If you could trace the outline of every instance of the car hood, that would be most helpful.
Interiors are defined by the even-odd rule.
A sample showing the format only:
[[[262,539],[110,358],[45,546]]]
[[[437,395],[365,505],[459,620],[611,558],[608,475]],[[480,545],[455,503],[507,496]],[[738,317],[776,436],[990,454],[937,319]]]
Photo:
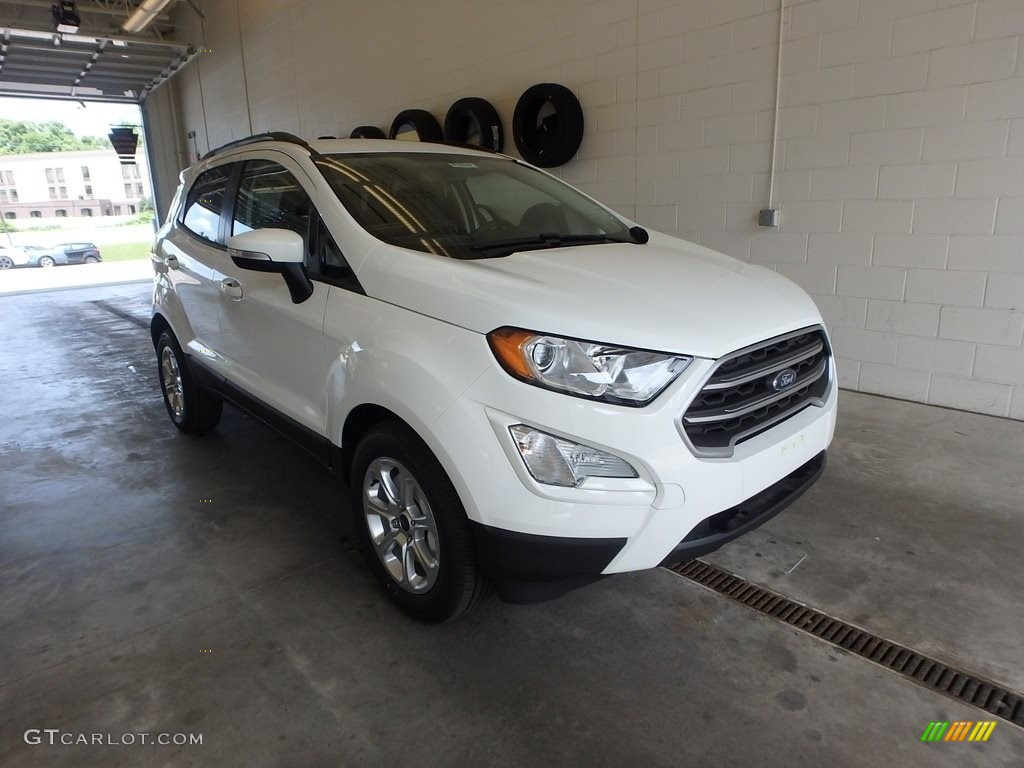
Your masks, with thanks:
[[[369,296],[482,333],[508,326],[605,343],[716,358],[734,350],[798,328],[821,323],[820,314],[810,297],[791,281],[763,267],[747,264],[694,244],[652,232],[650,243],[588,245],[518,252],[505,257],[467,261],[382,246],[367,256],[358,275]]]

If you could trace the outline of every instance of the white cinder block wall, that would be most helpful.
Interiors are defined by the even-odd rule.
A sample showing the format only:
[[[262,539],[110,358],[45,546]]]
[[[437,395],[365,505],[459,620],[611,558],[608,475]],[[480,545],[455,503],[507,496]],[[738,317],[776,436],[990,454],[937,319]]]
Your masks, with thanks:
[[[432,4],[407,0],[249,0],[242,2],[204,1],[206,49],[171,82],[182,111],[181,131],[196,130],[199,152],[252,131],[279,129],[305,135],[344,134],[360,123],[386,127],[401,108],[424,107],[441,118],[454,99],[472,95],[490,99],[509,126],[516,98],[527,86],[540,81],[564,82],[580,96],[588,125],[579,157],[558,173],[645,225],[692,239],[742,259],[767,265],[794,279],[813,294],[831,328],[846,387],[1024,420],[1024,0],[786,0],[775,194],[783,219],[778,231],[758,229],[755,217],[768,198],[778,27],[779,0],[452,0]],[[197,16],[179,3],[185,34],[202,41]]]

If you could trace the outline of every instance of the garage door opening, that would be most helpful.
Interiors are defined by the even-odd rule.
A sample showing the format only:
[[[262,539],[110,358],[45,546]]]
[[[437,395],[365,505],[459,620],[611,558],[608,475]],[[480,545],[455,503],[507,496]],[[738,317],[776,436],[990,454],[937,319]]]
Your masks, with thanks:
[[[0,294],[7,293],[144,280],[149,278],[148,254],[154,231],[153,189],[141,127],[141,114],[138,105],[61,100],[0,97]],[[108,138],[113,126],[130,128],[139,138],[136,152],[120,157]]]
[[[119,3],[85,0],[50,3],[21,0],[0,0],[0,294],[81,284],[107,283],[148,277],[147,258],[157,200],[162,200],[163,190],[155,192],[146,138],[147,117],[140,108],[150,94],[198,51],[179,39],[174,19],[177,3],[172,0]],[[138,146],[119,158],[108,137],[112,129],[127,126],[138,136]]]

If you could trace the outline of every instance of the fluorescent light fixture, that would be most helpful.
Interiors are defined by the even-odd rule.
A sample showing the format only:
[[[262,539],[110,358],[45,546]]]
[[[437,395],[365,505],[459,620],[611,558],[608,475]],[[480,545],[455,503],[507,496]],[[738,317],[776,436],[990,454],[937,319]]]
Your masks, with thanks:
[[[143,0],[136,9],[121,27],[123,31],[132,34],[141,32],[153,22],[172,0]]]
[[[59,0],[52,5],[52,12],[53,22],[57,32],[64,34],[73,34],[77,32],[81,24],[81,20],[76,10],[75,4],[74,0]]]

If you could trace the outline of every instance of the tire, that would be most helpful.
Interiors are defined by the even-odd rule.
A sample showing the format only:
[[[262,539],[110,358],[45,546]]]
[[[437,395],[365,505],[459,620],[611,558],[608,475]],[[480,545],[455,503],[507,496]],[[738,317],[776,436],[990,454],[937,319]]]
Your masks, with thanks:
[[[502,152],[504,137],[500,117],[491,103],[483,99],[470,97],[461,99],[452,104],[446,115],[444,125],[444,138],[446,142],[473,146],[496,152]]]
[[[5,255],[0,256],[0,270],[4,270],[11,269],[15,266],[13,260],[9,257]]]
[[[472,533],[463,506],[453,485],[434,455],[412,430],[395,420],[375,426],[358,444],[353,458],[350,491],[353,518],[368,564],[378,581],[393,601],[415,619],[430,624],[455,619],[473,607],[490,592],[490,583],[479,571]],[[412,492],[403,507],[398,487]],[[382,479],[387,474],[395,493],[388,492],[388,483]],[[409,555],[401,560],[396,557],[405,547]],[[401,481],[411,477],[412,487]],[[389,527],[386,516],[396,521]]]
[[[38,267],[49,268],[55,266],[56,263],[52,256],[43,256],[39,258],[38,263]]]
[[[567,88],[559,84],[543,83],[528,88],[522,95],[516,105],[513,118],[513,135],[516,146],[523,159],[537,166],[547,168],[561,166],[573,158],[580,147],[584,131],[583,111],[577,97]]]
[[[374,126],[359,126],[352,130],[349,138],[358,139],[384,139],[388,138],[384,131],[378,127]]]
[[[222,401],[196,383],[188,367],[187,360],[178,343],[170,331],[164,330],[158,338],[157,347],[158,374],[165,406],[174,425],[182,432],[188,434],[201,434],[213,429],[219,421],[222,413]]]
[[[88,256],[84,258],[84,263],[88,264],[92,264],[99,263],[99,259],[94,256]]]
[[[436,118],[427,111],[418,109],[411,109],[400,112],[394,119],[388,135],[389,139],[411,140],[415,141],[440,143],[444,141],[444,135],[441,127]]]

